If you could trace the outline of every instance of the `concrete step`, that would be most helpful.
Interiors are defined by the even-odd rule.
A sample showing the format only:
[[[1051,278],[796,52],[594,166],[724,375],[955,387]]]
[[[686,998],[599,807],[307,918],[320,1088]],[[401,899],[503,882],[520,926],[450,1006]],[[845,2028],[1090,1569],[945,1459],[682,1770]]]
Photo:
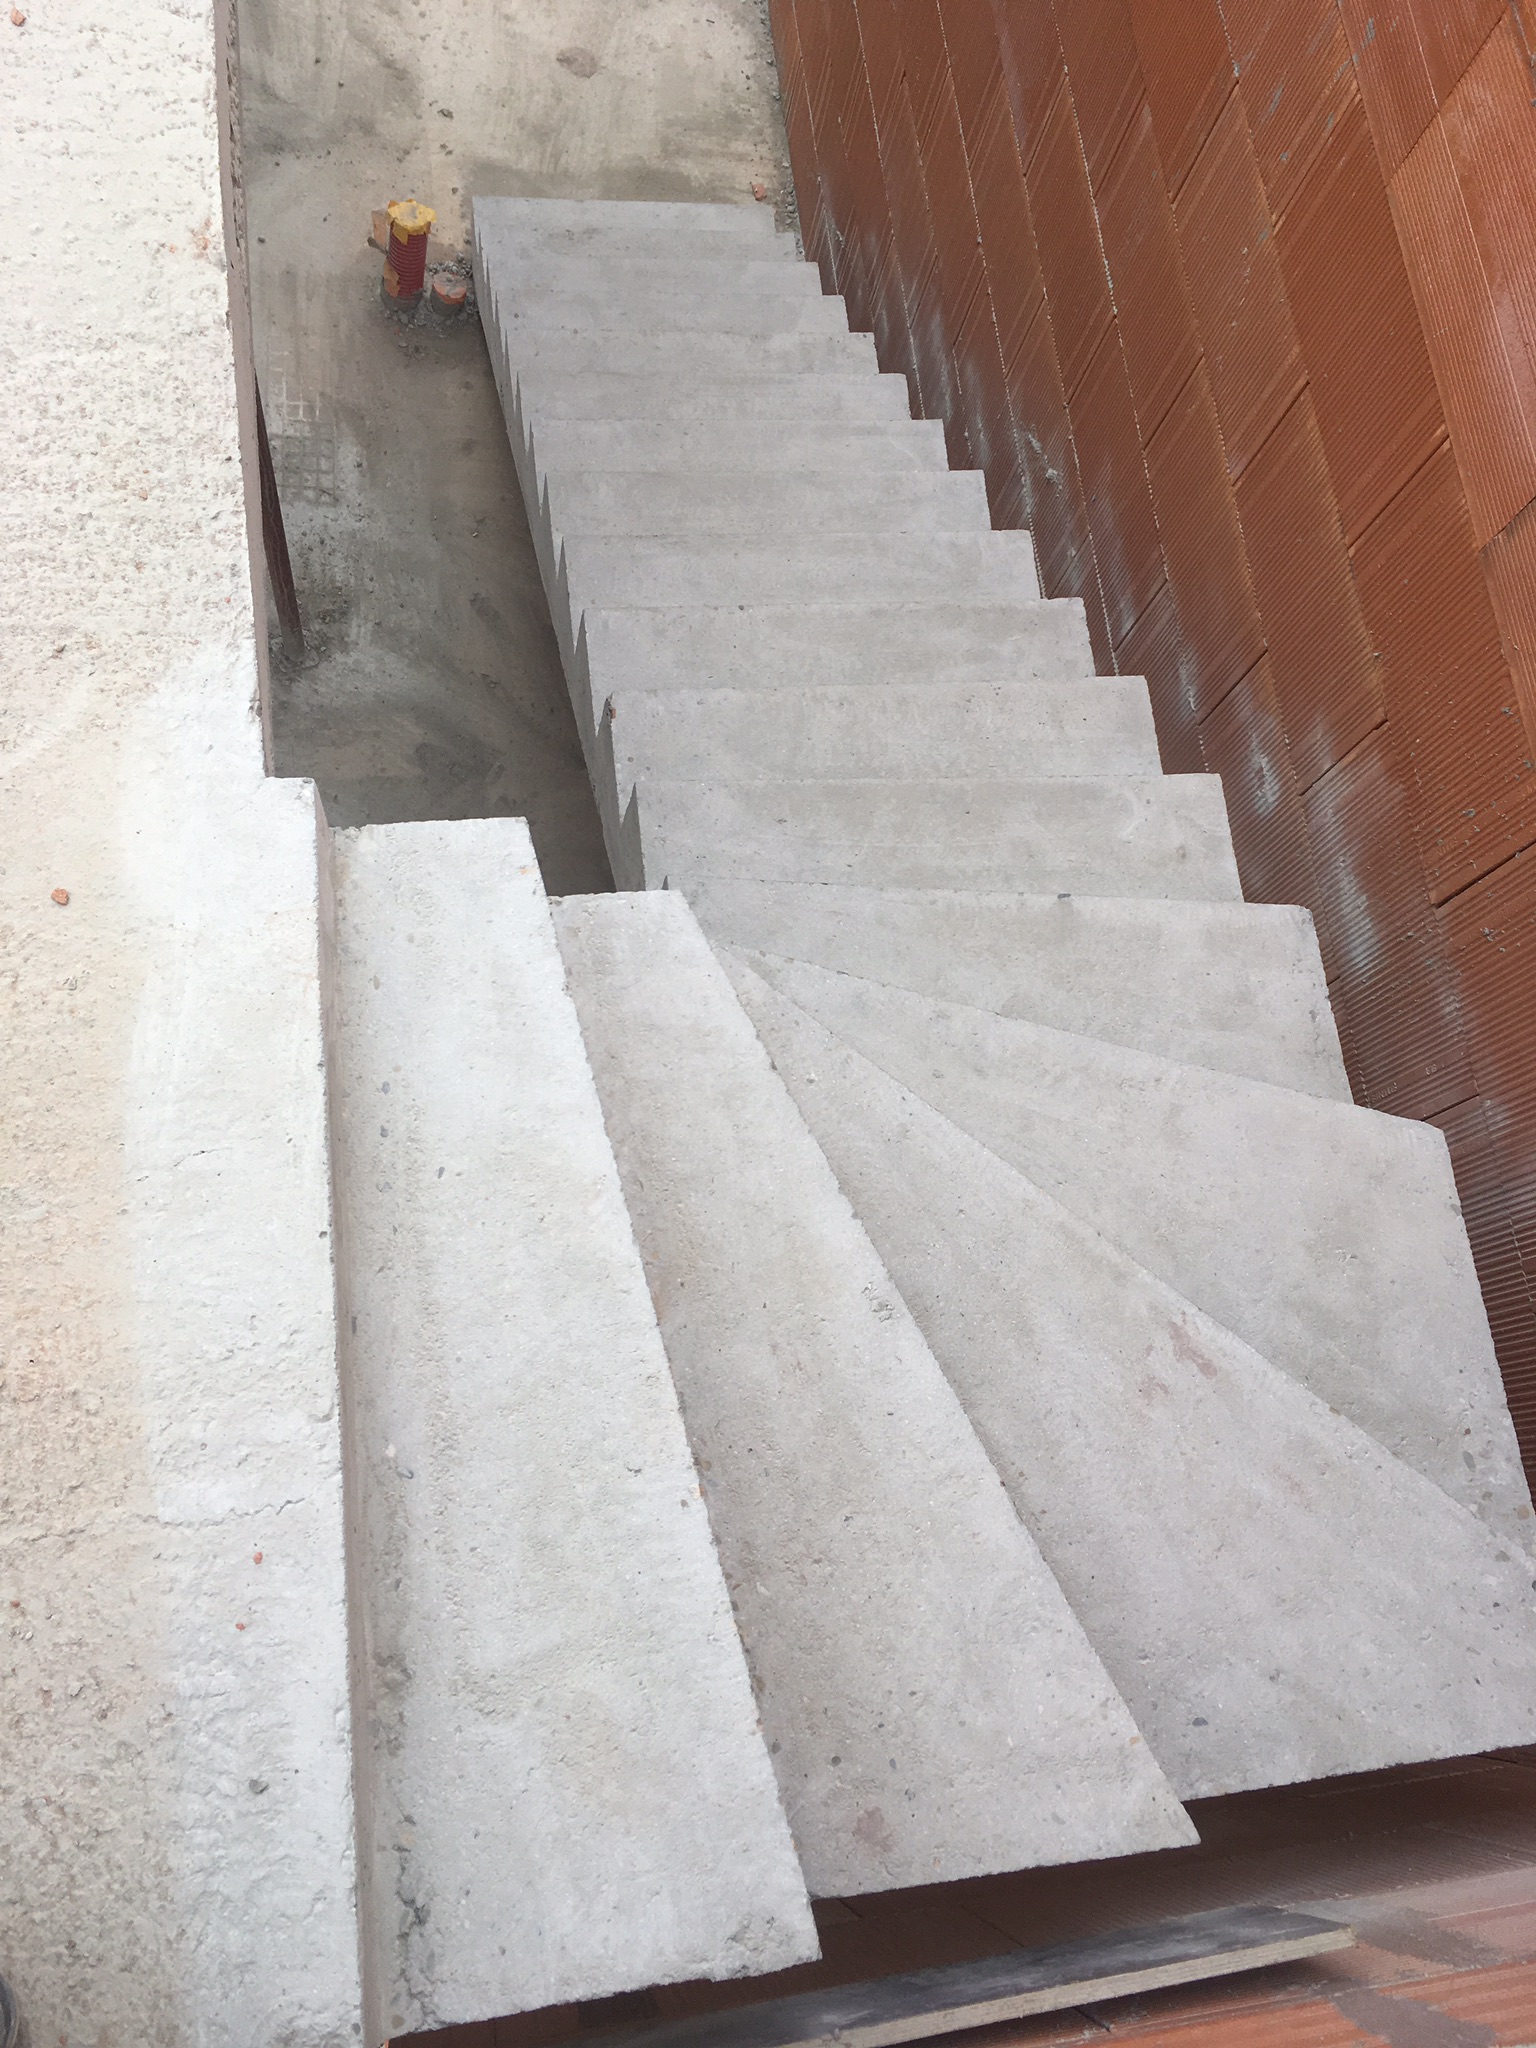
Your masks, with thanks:
[[[542,420],[529,430],[537,475],[548,478],[604,470],[612,475],[677,467],[700,473],[749,470],[762,475],[801,475],[805,470],[844,478],[859,472],[880,478],[909,469],[947,475],[942,420],[893,420],[885,422],[762,420]]]
[[[778,991],[1093,1228],[1511,1541],[1530,1539],[1530,1501],[1442,1135],[1434,1127],[1207,1070],[800,963],[745,953],[746,962]]]
[[[547,477],[542,514],[555,534],[701,536],[735,534],[760,542],[783,532],[988,532],[990,520],[984,480],[979,471],[842,475],[825,469],[800,473],[692,469],[677,465],[651,471],[562,471]]]
[[[760,552],[782,531],[801,541],[819,532],[868,545],[873,535],[930,533],[984,535],[991,533],[984,482],[979,472],[886,472],[875,478],[859,471],[845,477],[826,470],[756,474],[749,471],[567,472],[546,473],[542,495],[530,511],[530,525],[546,589],[559,596],[561,551],[568,536],[580,556],[592,540],[638,539],[671,541],[680,552],[737,535],[737,546]]]
[[[747,547],[731,536],[661,539],[566,535],[552,608],[562,644],[571,649],[582,614],[589,606],[643,608],[749,606],[833,599],[853,587],[867,593],[870,602],[1007,604],[1033,602],[1039,595],[1032,545],[1027,534],[1013,531],[942,535],[788,534]]]
[[[659,689],[708,685],[735,689],[952,683],[982,686],[1031,678],[1096,682],[1082,603],[1074,598],[1003,604],[842,602],[714,607],[586,608],[583,641],[569,670],[578,718],[588,728],[610,694],[623,685]]]
[[[529,244],[486,251],[484,261],[498,305],[513,317],[537,322],[549,313],[560,324],[558,309],[568,301],[584,301],[597,292],[613,308],[633,311],[636,327],[669,325],[687,331],[694,315],[724,300],[777,304],[822,297],[822,279],[814,263],[781,261],[771,248],[716,249],[697,257],[689,249],[631,253],[616,245],[591,253],[568,255],[548,247]],[[653,323],[646,315],[659,306],[669,316]]]
[[[624,803],[636,781],[653,777],[699,782],[778,781],[821,766],[846,777],[878,779],[1158,775],[1158,756],[1147,690],[1141,679],[1111,678],[1089,684],[1030,681],[986,685],[898,683],[872,694],[869,685],[749,690],[729,689],[617,690],[600,729]]]
[[[624,825],[620,887],[687,887],[695,876],[883,887],[1241,900],[1219,777],[1124,777],[1027,780],[812,780],[707,784],[650,778],[639,786]]]
[[[556,927],[752,1671],[766,1735],[812,1893],[842,1895],[1184,1841],[1192,1834],[1011,1508],[970,1427],[772,1068],[686,904],[659,896],[574,898],[555,905]]]
[[[851,376],[816,370],[776,375],[734,376],[700,372],[683,378],[669,371],[569,375],[543,366],[517,372],[519,422],[525,428],[558,419],[606,421],[651,419],[672,421],[743,420],[874,423],[911,418],[909,389],[905,377],[892,375]]]
[[[795,475],[814,470],[845,477],[864,471],[878,477],[903,469],[948,474],[942,422],[905,420],[874,425],[716,420],[696,423],[656,421],[548,421],[537,426],[532,435],[531,466],[540,480],[577,472],[650,472],[672,466],[701,471],[753,471]],[[504,407],[511,418],[511,401],[503,390]],[[518,454],[518,436],[513,434],[514,455]]]
[[[1311,915],[1301,908],[1233,903],[782,884],[695,874],[684,890],[709,936],[723,944],[794,957],[934,997],[1346,1103],[1351,1099]]]
[[[699,375],[745,378],[810,371],[853,376],[873,376],[879,373],[872,335],[860,333],[782,334],[748,345],[738,336],[711,334],[637,334],[612,330],[596,335],[523,336],[515,369],[522,374],[547,367],[569,375],[668,372],[683,378]]]
[[[375,826],[334,835],[336,922],[330,1051],[340,1291],[364,1715],[374,1740],[357,1776],[369,2040],[681,1978],[755,1973],[816,1955],[817,1945],[640,1263],[527,833],[521,820]]]
[[[776,234],[772,209],[756,204],[539,199],[490,196],[473,200],[472,223],[476,246],[536,247],[550,252],[606,254],[611,250],[645,251],[689,249],[701,255],[717,244],[730,253],[740,241],[759,253],[769,250],[782,257],[796,257],[792,236]]]
[[[1065,1210],[1023,1176],[739,966],[733,978],[769,1052],[989,1451],[1021,1514],[1181,1797],[1205,1796],[1529,1741],[1536,1732],[1536,1645],[1529,1555],[1509,1547],[1443,1492]]]
[[[1030,681],[991,685],[898,683],[871,694],[871,685],[743,690],[680,687],[670,690],[617,689],[610,698],[592,745],[593,779],[612,859],[621,857],[620,826],[637,782],[653,777],[705,782],[775,781],[819,765],[859,778],[1156,775],[1158,759],[1149,698],[1141,679],[1110,678],[1086,684]]]
[[[493,265],[482,266],[483,292],[480,302],[489,340],[493,328],[506,359],[516,365],[524,336],[546,339],[563,331],[585,336],[632,332],[734,335],[750,341],[791,333],[844,334],[850,331],[842,298],[822,295],[814,273],[800,266],[765,262],[753,267],[761,275],[786,281],[781,289],[758,290],[755,282],[721,278],[711,290],[705,264],[685,296],[659,282],[647,287],[632,283],[622,295],[611,290],[603,263],[588,264],[586,278],[568,277],[557,295],[545,291],[542,278],[532,274],[498,275]],[[808,275],[813,289],[787,282]]]

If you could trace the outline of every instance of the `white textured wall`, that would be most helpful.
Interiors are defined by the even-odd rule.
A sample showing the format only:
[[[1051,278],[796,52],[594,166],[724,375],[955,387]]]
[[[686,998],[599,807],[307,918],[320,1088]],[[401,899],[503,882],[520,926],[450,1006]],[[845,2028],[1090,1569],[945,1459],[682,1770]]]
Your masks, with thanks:
[[[0,1217],[0,1969],[15,1982],[35,2043],[304,2044],[354,2041],[357,2011],[334,1339],[318,988],[314,802],[307,785],[264,782],[219,171],[216,19],[207,4],[26,0],[24,26],[0,14],[0,189],[7,196],[7,318],[0,335],[0,950]]]

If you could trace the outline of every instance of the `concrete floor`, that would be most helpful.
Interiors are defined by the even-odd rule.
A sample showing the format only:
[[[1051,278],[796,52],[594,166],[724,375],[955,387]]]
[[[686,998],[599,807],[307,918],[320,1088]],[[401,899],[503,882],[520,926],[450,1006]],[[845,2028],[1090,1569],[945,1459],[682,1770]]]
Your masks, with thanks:
[[[473,319],[446,335],[399,327],[379,304],[380,256],[366,245],[372,209],[412,196],[437,208],[433,260],[465,248],[469,201],[477,194],[698,199],[750,203],[757,180],[784,221],[793,202],[764,0],[441,0],[429,10],[417,0],[239,0],[255,351],[309,648],[299,664],[273,657],[277,772],[315,777],[333,824],[524,814],[552,894],[612,886],[481,333]]]

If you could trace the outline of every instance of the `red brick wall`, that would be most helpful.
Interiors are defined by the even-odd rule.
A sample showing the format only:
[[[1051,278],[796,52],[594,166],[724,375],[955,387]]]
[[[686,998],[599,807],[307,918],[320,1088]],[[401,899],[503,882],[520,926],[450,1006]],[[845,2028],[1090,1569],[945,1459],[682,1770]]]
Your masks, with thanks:
[[[1441,1126],[1450,1142],[1497,1344],[1529,1464],[1536,1468],[1536,447],[1536,86],[1520,6],[1478,0],[772,0],[791,148],[808,249],[890,367],[908,373],[916,411],[945,419],[953,461],[985,470],[996,523],[1033,529],[1047,593],[1084,598],[1100,667],[1148,677],[1166,766],[1223,774],[1247,894],[1314,909],[1357,1098]]]

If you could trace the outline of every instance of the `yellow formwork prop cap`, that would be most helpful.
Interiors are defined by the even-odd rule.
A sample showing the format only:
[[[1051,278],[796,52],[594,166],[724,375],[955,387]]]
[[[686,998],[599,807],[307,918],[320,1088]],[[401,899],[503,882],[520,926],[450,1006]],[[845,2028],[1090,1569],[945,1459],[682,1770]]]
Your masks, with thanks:
[[[436,220],[435,210],[414,200],[399,200],[388,203],[387,213],[395,231],[403,241],[427,234]]]

